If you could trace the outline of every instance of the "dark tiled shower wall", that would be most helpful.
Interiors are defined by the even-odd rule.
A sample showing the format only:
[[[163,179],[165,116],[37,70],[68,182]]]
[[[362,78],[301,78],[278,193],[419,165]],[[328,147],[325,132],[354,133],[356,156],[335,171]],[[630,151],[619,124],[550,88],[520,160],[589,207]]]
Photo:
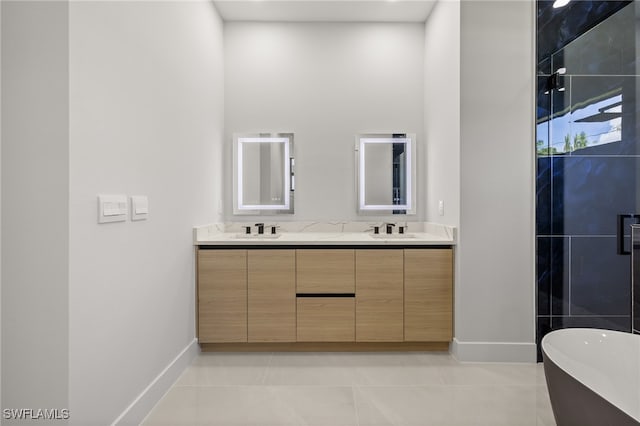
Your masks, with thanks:
[[[553,9],[554,0],[537,0],[537,44],[538,62],[542,62],[553,53],[561,49],[576,38],[627,5],[632,1],[599,1],[583,0],[571,2],[563,8]]]
[[[635,4],[628,2],[571,2],[573,9],[549,11],[549,2],[538,2],[538,53],[547,48],[547,55],[565,46],[567,40],[577,40],[570,48],[553,56],[553,68],[565,66],[568,73],[557,82],[565,90],[549,90],[547,75],[539,75],[537,97],[538,151],[536,183],[537,299],[537,342],[550,330],[571,327],[594,327],[625,331],[631,329],[631,273],[630,256],[617,254],[617,214],[639,213],[640,163],[639,121],[640,103],[636,102],[640,88],[640,64],[636,52]],[[562,120],[570,123],[571,135],[589,128],[589,123],[577,121],[575,116],[584,106],[615,95],[622,96],[622,129],[620,141],[566,152],[553,153],[550,148],[560,146],[564,139]],[[550,72],[552,60],[543,58],[539,66],[539,74]],[[602,22],[605,17],[610,19],[579,39],[581,33],[595,25],[584,20]],[[631,243],[628,230],[624,237],[627,248]],[[541,153],[539,148],[548,148],[547,153]],[[627,8],[612,14],[628,4]]]

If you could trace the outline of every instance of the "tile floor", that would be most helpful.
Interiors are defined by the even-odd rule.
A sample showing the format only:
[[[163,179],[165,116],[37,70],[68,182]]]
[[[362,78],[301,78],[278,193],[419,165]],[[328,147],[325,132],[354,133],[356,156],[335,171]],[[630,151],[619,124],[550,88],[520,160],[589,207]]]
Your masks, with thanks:
[[[235,426],[381,426],[385,425],[402,426],[555,426],[541,364],[476,364],[460,363],[448,354],[436,353],[204,353],[199,355],[144,421],[143,426],[172,425],[177,426],[212,425]]]

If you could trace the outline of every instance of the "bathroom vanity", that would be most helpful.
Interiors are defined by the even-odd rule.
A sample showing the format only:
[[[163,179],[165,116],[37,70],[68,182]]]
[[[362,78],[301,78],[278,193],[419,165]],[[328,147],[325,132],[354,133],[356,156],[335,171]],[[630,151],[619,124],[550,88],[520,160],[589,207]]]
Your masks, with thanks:
[[[197,257],[197,330],[199,343],[204,350],[446,350],[452,338],[454,229],[430,224],[411,224],[414,232],[404,235],[374,234],[366,229],[367,224],[337,224],[333,233],[325,223],[323,232],[308,232],[313,226],[297,224],[304,232],[290,231],[295,225],[278,234],[244,235],[241,224],[196,227],[194,235]]]

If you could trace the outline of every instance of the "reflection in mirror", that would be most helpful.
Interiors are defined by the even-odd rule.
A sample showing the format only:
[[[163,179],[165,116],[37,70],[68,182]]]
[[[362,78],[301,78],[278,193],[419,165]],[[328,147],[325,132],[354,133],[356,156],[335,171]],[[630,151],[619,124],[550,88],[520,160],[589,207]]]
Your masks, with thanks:
[[[234,135],[234,214],[290,214],[294,212],[293,205],[293,134],[287,133],[269,134],[263,133],[247,135]]]
[[[388,134],[384,135],[360,135],[357,140],[358,182],[358,212],[366,214],[415,214],[415,152],[415,135],[399,134]]]

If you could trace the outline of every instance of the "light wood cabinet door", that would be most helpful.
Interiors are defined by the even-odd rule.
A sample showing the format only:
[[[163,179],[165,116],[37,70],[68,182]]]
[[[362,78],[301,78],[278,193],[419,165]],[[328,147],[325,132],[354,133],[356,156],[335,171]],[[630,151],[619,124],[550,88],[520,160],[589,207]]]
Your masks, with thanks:
[[[453,249],[405,249],[404,269],[405,283],[404,314],[404,334],[405,341],[433,341],[442,342],[452,340],[453,310]]]
[[[403,341],[403,249],[358,249],[356,253],[356,342],[376,342],[380,341],[393,342]]]
[[[200,343],[243,342],[247,342],[247,250],[198,250],[198,335]]]
[[[353,342],[355,339],[355,299],[351,297],[299,297],[297,300],[297,341],[302,342]]]
[[[292,342],[296,340],[296,310],[295,277],[295,250],[265,249],[267,250],[248,250],[248,342]]]
[[[354,293],[355,289],[355,250],[351,249],[302,249],[296,251],[296,284],[298,293]]]

